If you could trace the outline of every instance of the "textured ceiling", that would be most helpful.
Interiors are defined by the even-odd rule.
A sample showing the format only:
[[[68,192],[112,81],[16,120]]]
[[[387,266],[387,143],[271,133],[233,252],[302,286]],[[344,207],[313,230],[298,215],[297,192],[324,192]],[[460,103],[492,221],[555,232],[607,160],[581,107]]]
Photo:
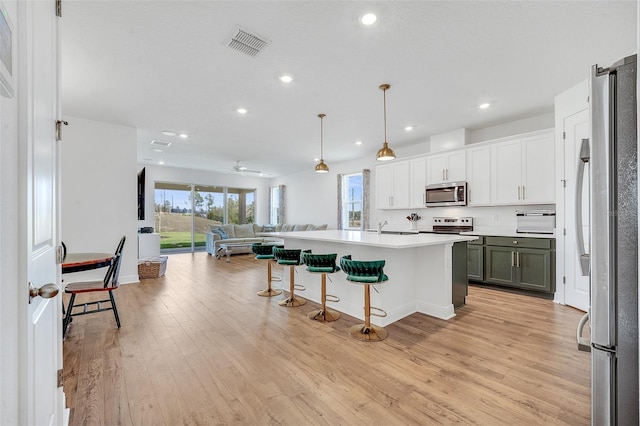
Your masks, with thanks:
[[[237,159],[245,166],[275,176],[314,167],[314,157],[319,157],[320,131],[319,113],[324,113],[324,160],[329,164],[365,156],[373,158],[383,140],[382,93],[377,86],[387,82],[388,138],[391,147],[424,142],[431,135],[462,128],[478,129],[552,111],[554,96],[588,77],[591,64],[606,65],[636,51],[636,1],[359,1],[66,1],[64,5],[62,25],[62,102],[64,114],[138,128],[138,161],[217,171],[231,171]],[[229,48],[223,43],[238,25],[268,39],[271,43],[254,58]],[[379,20],[371,27],[363,27],[357,19],[366,12],[375,12]],[[162,154],[151,150],[152,138],[173,142]],[[188,133],[189,139],[163,136],[162,129]],[[295,78],[288,86],[277,79],[284,72]],[[476,107],[483,102],[493,103],[486,111]],[[249,111],[243,116],[235,111],[241,106]],[[413,132],[404,131],[406,125],[417,126]]]

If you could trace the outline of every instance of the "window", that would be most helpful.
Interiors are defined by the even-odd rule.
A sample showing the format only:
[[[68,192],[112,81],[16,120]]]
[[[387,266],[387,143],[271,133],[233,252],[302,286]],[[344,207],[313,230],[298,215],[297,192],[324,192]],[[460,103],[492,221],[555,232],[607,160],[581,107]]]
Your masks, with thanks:
[[[363,201],[363,175],[362,172],[351,174],[345,174],[343,177],[341,198],[342,196],[342,219],[343,229],[361,229],[362,223]]]
[[[161,234],[161,251],[194,251],[205,247],[206,235],[212,225],[217,225],[230,223],[237,224],[255,223],[255,189],[233,188],[213,186],[155,182],[155,231]]]
[[[251,189],[233,188],[227,188],[227,198],[226,196],[227,205],[226,209],[227,213],[227,218],[226,223],[241,224],[254,223],[255,219],[255,190]]]
[[[280,186],[276,186],[271,188],[270,193],[270,207],[269,224],[279,224],[280,216]]]

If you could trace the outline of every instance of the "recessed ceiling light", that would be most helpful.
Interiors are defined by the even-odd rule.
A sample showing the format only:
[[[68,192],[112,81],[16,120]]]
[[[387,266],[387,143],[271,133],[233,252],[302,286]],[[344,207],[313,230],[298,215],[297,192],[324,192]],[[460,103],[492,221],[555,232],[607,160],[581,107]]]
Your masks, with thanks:
[[[375,23],[377,19],[376,15],[372,13],[368,13],[364,15],[363,15],[360,20],[364,25],[371,25]]]
[[[158,152],[163,152],[163,150],[158,148],[153,148],[153,151]]]
[[[238,113],[243,114],[247,113],[247,110],[244,108],[238,108],[237,111]]]
[[[406,126],[405,129],[405,131],[412,131],[414,128],[414,126]]]
[[[184,133],[181,133],[179,136],[184,139],[188,138],[188,135]]]
[[[490,107],[490,103],[483,103],[479,105],[480,110],[481,109],[485,109],[489,107]]]
[[[160,165],[164,165],[164,161],[159,161],[158,164]]]
[[[321,159],[317,158],[313,158],[315,159],[312,161],[317,162]]]
[[[280,81],[285,82],[283,83],[288,83],[292,82],[293,79],[292,76],[288,75],[283,75],[279,77]]]
[[[359,140],[354,143],[357,145],[362,145],[362,141]]]
[[[176,133],[171,131],[166,130],[161,132],[163,135],[170,136],[176,136]]]

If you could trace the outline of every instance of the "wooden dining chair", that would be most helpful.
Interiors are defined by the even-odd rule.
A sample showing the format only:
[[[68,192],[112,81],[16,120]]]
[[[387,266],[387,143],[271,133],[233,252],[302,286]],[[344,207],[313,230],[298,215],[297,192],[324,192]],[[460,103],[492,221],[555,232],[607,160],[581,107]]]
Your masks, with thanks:
[[[65,335],[68,327],[74,316],[90,314],[111,310],[113,311],[118,328],[120,328],[120,321],[113,291],[117,289],[119,285],[118,281],[123,249],[126,238],[124,235],[120,241],[116,250],[114,256],[103,280],[70,282],[65,285],[65,293],[71,296],[65,315],[63,322],[63,336]],[[109,299],[75,304],[77,294],[94,293],[100,292],[108,292]],[[82,307],[81,311],[74,311],[74,308],[79,308]],[[102,305],[106,303],[108,307]]]

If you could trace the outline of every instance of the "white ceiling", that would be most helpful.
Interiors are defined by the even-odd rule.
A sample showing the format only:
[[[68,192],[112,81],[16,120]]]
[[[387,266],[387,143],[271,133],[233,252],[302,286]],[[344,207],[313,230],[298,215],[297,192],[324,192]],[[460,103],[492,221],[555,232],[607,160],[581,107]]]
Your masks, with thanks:
[[[365,156],[373,158],[384,140],[381,84],[387,82],[388,138],[391,148],[427,141],[429,136],[461,128],[477,129],[553,111],[554,96],[588,77],[591,64],[607,65],[636,51],[636,1],[260,1],[94,1],[66,0],[63,4],[62,35],[62,98],[63,114],[138,128],[138,161],[215,171],[230,171],[237,159],[246,167],[275,176],[312,168],[320,150],[320,113],[324,113],[324,158],[328,165]],[[268,39],[271,43],[254,58],[227,47],[224,42],[238,25]],[[367,28],[357,20],[366,12],[375,12],[379,20]],[[152,138],[173,143],[161,153],[151,151]],[[161,135],[163,130],[188,133],[187,140]],[[277,79],[284,72],[295,78],[288,86]],[[476,106],[487,101],[493,105],[484,111]],[[249,111],[243,117],[235,111],[242,106]],[[406,125],[416,125],[415,131],[405,132]]]

